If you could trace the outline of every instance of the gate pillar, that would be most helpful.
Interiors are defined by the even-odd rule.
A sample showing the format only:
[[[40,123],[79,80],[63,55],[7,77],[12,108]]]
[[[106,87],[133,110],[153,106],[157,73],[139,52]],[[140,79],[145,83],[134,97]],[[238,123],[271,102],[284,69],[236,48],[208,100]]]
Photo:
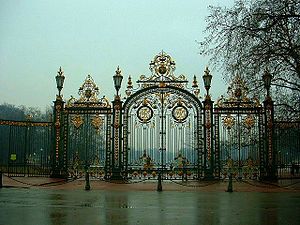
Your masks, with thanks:
[[[266,151],[265,152],[266,158],[265,163],[266,161],[266,176],[263,178],[270,180],[276,180],[277,178],[276,158],[276,153],[274,147],[273,141],[274,135],[274,103],[270,95],[270,89],[272,77],[268,69],[266,69],[263,76],[264,85],[267,91],[267,95],[265,101],[264,100],[265,132],[265,147]]]
[[[269,95],[266,99],[264,102],[265,124],[265,137],[266,144],[265,142],[266,156],[266,174],[265,179],[270,180],[277,180],[276,157],[273,140],[274,136],[274,103]]]
[[[63,131],[63,115],[64,103],[65,103],[62,98],[61,91],[62,90],[65,77],[61,67],[60,66],[58,73],[56,77],[57,88],[59,92],[60,93],[56,96],[56,100],[54,102],[54,115],[53,119],[54,129],[54,136],[53,134],[54,139],[53,143],[54,149],[52,156],[52,166],[51,177],[58,177],[67,178],[66,168],[64,165],[66,154],[65,156],[63,145],[63,137],[62,139]]]
[[[53,121],[54,125],[54,142],[53,147],[54,145],[54,150],[52,156],[52,168],[51,177],[65,177],[66,173],[65,175],[62,170],[63,168],[63,162],[64,158],[63,149],[63,137],[62,139],[63,131],[63,112],[64,104],[65,102],[63,101],[61,96],[57,95],[57,97],[55,101],[54,102],[54,117]]]
[[[122,150],[122,117],[122,102],[120,98],[119,91],[123,77],[122,77],[120,69],[119,70],[119,66],[116,71],[116,73],[113,77],[114,79],[115,88],[117,92],[117,93],[113,102],[113,117],[112,130],[113,128],[112,137],[112,161],[111,159],[112,165],[112,173],[110,179],[113,180],[120,180],[123,178],[121,173],[123,168],[122,163]]]
[[[204,124],[204,148],[205,152],[204,157],[205,155],[204,162],[204,179],[214,179],[214,166],[215,162],[214,161],[213,140],[213,101],[211,101],[210,95],[206,95],[204,102],[203,101],[204,107],[204,114],[203,112],[204,120],[203,118]]]

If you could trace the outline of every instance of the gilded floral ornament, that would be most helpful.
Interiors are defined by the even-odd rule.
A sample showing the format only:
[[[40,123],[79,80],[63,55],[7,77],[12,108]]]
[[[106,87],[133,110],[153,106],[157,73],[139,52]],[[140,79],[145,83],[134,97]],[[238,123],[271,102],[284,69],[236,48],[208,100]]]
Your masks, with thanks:
[[[235,122],[235,120],[231,115],[227,115],[227,116],[223,118],[223,122],[224,126],[228,129],[230,129],[234,126]]]
[[[80,127],[84,122],[83,118],[81,117],[83,116],[78,115],[74,115],[76,116],[73,116],[71,120],[72,124],[77,128],[75,129],[79,129]]]
[[[249,129],[253,128],[255,124],[255,120],[253,116],[251,115],[247,115],[247,116],[244,120],[244,126],[248,129]]]
[[[97,115],[95,116],[91,119],[91,123],[93,127],[94,127],[97,132],[99,132],[100,128],[103,126],[104,122],[103,116],[102,118],[100,115]]]

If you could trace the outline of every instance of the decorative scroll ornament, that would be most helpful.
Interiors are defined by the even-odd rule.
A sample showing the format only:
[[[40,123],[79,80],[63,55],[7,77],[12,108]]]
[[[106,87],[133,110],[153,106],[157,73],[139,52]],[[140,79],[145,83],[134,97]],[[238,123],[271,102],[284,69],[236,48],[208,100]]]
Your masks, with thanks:
[[[71,121],[73,125],[74,125],[76,129],[79,129],[82,124],[84,123],[84,121],[82,117],[83,116],[77,115],[76,115],[72,117]]]
[[[168,55],[164,52],[162,51],[161,53],[155,56],[153,61],[150,62],[150,69],[152,72],[152,73],[154,76],[163,78],[164,75],[164,77],[168,77],[172,76],[173,73],[176,67],[175,68],[175,63],[173,59]]]
[[[99,89],[90,75],[88,75],[84,82],[79,89],[78,93],[80,96],[78,100],[71,96],[71,98],[67,101],[66,108],[77,107],[96,107],[107,108],[111,108],[111,106],[109,100],[104,96],[101,98],[98,97],[99,93]]]
[[[99,132],[100,128],[102,127],[104,123],[104,119],[99,115],[94,116],[91,120],[91,123],[93,127],[94,127],[97,132]]]
[[[141,75],[139,80],[138,83],[142,83],[142,88],[144,88],[155,85],[160,85],[158,86],[162,87],[166,86],[166,84],[179,87],[184,88],[187,82],[188,82],[185,76],[181,75],[177,77],[174,74],[175,68],[176,70],[175,62],[171,57],[171,56],[162,51],[162,52],[155,56],[153,60],[153,61],[150,62],[149,67],[152,73],[152,76],[148,77],[144,76],[146,75]]]
[[[227,115],[227,116],[223,118],[223,123],[225,127],[229,130],[233,127],[235,123],[235,119],[230,115]]]
[[[253,116],[251,115],[247,115],[247,116],[244,120],[244,126],[248,129],[249,129],[253,128],[255,124],[255,120]]]
[[[98,97],[99,91],[99,89],[90,75],[89,74],[80,88],[78,93],[80,96],[79,102],[95,102],[99,101]]]
[[[226,99],[223,95],[217,100],[216,105],[217,107],[224,108],[230,108],[235,107],[248,108],[261,107],[261,105],[257,97],[250,98],[248,95],[248,88],[246,84],[242,78],[238,75],[232,80],[228,88],[227,94],[228,96]]]

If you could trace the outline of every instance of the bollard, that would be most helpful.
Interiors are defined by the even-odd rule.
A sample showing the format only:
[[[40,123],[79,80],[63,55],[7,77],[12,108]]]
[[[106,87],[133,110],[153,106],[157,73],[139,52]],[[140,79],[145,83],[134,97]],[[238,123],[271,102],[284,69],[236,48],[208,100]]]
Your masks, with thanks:
[[[3,183],[2,172],[3,171],[0,171],[0,188],[4,187],[3,186],[2,181]]]
[[[229,181],[228,185],[227,192],[233,192],[232,183],[232,173],[230,173],[229,176]]]
[[[89,176],[88,167],[86,164],[85,169],[85,190],[90,190],[90,185]]]
[[[158,178],[158,182],[157,191],[161,192],[162,190],[162,185],[161,178],[161,174],[159,171]]]

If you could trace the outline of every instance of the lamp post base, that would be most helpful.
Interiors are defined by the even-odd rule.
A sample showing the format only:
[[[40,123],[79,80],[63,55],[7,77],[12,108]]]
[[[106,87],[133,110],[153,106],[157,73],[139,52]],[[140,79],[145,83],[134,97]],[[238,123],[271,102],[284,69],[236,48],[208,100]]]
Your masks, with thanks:
[[[67,179],[68,177],[68,176],[67,172],[61,170],[57,168],[54,168],[51,173],[50,178],[58,178]]]
[[[207,170],[204,176],[204,179],[202,179],[208,181],[215,180],[215,176],[214,178],[212,171],[208,170]]]
[[[230,172],[229,177],[229,181],[228,185],[227,192],[233,192],[232,181],[232,175]]]
[[[112,171],[112,177],[111,175],[110,180],[120,181],[124,179],[123,178],[121,174],[121,170],[118,168],[114,168]]]
[[[4,187],[3,186],[3,182],[2,184],[3,181],[2,176],[2,171],[0,171],[0,188]]]
[[[89,176],[89,172],[86,171],[85,176],[85,183],[86,181],[85,186],[85,190],[90,190],[90,185]]]
[[[157,191],[160,192],[162,191],[162,182],[161,173],[159,173],[158,176],[158,182]]]

